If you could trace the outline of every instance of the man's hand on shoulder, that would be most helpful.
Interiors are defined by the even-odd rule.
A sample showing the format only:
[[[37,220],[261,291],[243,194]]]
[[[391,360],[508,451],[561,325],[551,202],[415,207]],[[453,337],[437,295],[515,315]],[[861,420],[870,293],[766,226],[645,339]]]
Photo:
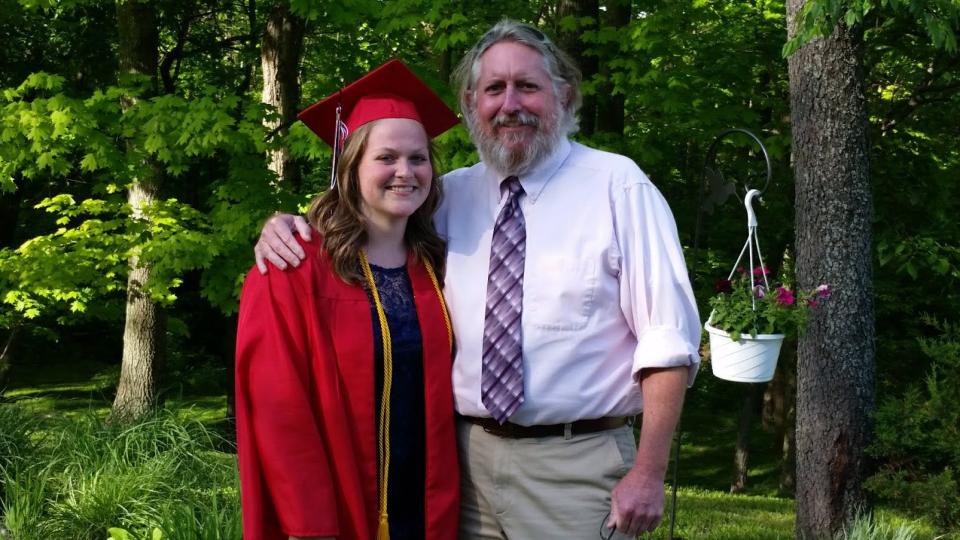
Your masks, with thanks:
[[[651,474],[645,471],[639,466],[634,466],[621,480],[615,487],[611,494],[611,506],[610,517],[606,524],[608,528],[615,528],[622,533],[633,536],[656,529],[662,519],[664,508],[664,492],[663,475]]]
[[[305,257],[305,253],[293,234],[295,230],[306,241],[311,240],[311,227],[303,217],[286,214],[277,214],[269,219],[263,226],[259,239],[254,248],[255,258],[257,267],[261,274],[267,274],[267,261],[283,271],[289,265],[296,267]]]

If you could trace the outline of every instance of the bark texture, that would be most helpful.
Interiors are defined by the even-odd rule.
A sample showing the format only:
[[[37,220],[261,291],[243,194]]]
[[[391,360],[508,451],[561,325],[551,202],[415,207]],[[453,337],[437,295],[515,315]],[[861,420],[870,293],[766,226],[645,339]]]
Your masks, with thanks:
[[[121,375],[111,413],[111,420],[123,422],[135,419],[150,411],[156,405],[157,389],[157,373],[165,352],[166,312],[152,300],[143,288],[150,276],[151,268],[134,257],[130,261],[130,274],[128,279]],[[121,80],[127,74],[145,75],[151,79],[156,89],[158,58],[158,33],[154,4],[127,0],[117,4],[117,16],[120,41],[119,56]],[[128,201],[132,209],[131,219],[145,219],[142,209],[157,199],[161,177],[160,170],[148,163],[139,163],[137,176],[129,188]],[[134,106],[135,100],[128,98],[124,100],[124,107]],[[131,154],[136,150],[128,145],[127,151]]]
[[[734,458],[734,474],[729,493],[743,493],[747,486],[750,446],[749,438],[751,425],[753,421],[760,394],[760,386],[756,384],[748,384],[744,391],[744,396],[739,421]]]
[[[0,350],[0,396],[2,396],[5,390],[7,382],[7,377],[12,366],[12,361],[13,351],[21,326],[17,325],[10,329],[1,342],[3,347]]]
[[[806,45],[789,59],[793,154],[796,188],[796,269],[798,286],[805,289],[828,282],[834,295],[816,311],[805,334],[800,338],[798,352],[796,438],[797,480],[797,538],[827,539],[837,533],[855,513],[869,509],[863,489],[866,465],[864,451],[870,431],[869,414],[875,402],[874,327],[871,244],[872,203],[868,167],[867,119],[864,100],[862,33],[840,24],[831,35]],[[789,35],[795,35],[796,15],[805,0],[787,0]]]
[[[278,114],[278,119],[265,121],[266,127],[281,136],[286,135],[288,126],[295,121],[299,106],[301,91],[299,76],[299,68],[303,50],[303,43],[305,28],[305,21],[290,11],[289,5],[285,2],[281,2],[272,9],[263,36],[261,47],[261,62],[263,77],[262,102],[274,107]],[[279,182],[297,188],[302,184],[300,172],[286,145],[281,145],[269,151],[269,167],[276,175]]]
[[[612,73],[606,60],[598,67],[603,80],[597,87],[596,95],[603,98],[596,100],[596,131],[622,134],[625,126],[625,95],[621,93],[614,94],[614,84],[610,79]],[[628,0],[609,0],[605,3],[606,9],[601,15],[601,21],[604,26],[620,29],[629,25],[631,17],[631,8],[632,2]],[[616,51],[611,51],[602,57],[607,59],[615,55]]]

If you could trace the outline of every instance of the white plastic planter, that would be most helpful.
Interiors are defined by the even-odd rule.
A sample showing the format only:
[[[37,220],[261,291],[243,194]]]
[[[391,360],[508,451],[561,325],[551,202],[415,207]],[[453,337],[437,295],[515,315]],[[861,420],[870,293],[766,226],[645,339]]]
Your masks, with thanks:
[[[708,322],[704,327],[709,334],[712,371],[716,377],[730,381],[752,383],[767,382],[773,378],[784,334],[757,334],[755,338],[743,333],[739,341],[732,340],[727,332],[713,327]]]

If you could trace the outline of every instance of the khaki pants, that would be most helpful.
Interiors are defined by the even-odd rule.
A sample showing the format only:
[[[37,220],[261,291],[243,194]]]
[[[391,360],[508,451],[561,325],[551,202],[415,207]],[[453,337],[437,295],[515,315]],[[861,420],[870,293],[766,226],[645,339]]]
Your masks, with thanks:
[[[520,439],[501,438],[485,432],[482,427],[459,419],[457,425],[461,472],[461,497],[460,540],[535,540],[559,539],[592,540],[599,539],[610,507],[610,492],[635,462],[636,450],[632,430],[629,426],[583,435]],[[631,537],[617,533],[611,538],[624,539]]]

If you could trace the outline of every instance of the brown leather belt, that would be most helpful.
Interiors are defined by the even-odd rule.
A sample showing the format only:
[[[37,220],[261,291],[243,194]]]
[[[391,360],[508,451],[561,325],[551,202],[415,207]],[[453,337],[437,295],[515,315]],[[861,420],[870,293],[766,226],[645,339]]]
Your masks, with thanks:
[[[567,424],[559,424],[524,426],[508,422],[502,425],[491,418],[486,418],[458,415],[458,418],[481,427],[487,432],[496,436],[504,438],[533,438],[557,436],[567,436],[592,433],[620,427],[627,423],[627,419],[622,417],[608,417],[575,421]]]

